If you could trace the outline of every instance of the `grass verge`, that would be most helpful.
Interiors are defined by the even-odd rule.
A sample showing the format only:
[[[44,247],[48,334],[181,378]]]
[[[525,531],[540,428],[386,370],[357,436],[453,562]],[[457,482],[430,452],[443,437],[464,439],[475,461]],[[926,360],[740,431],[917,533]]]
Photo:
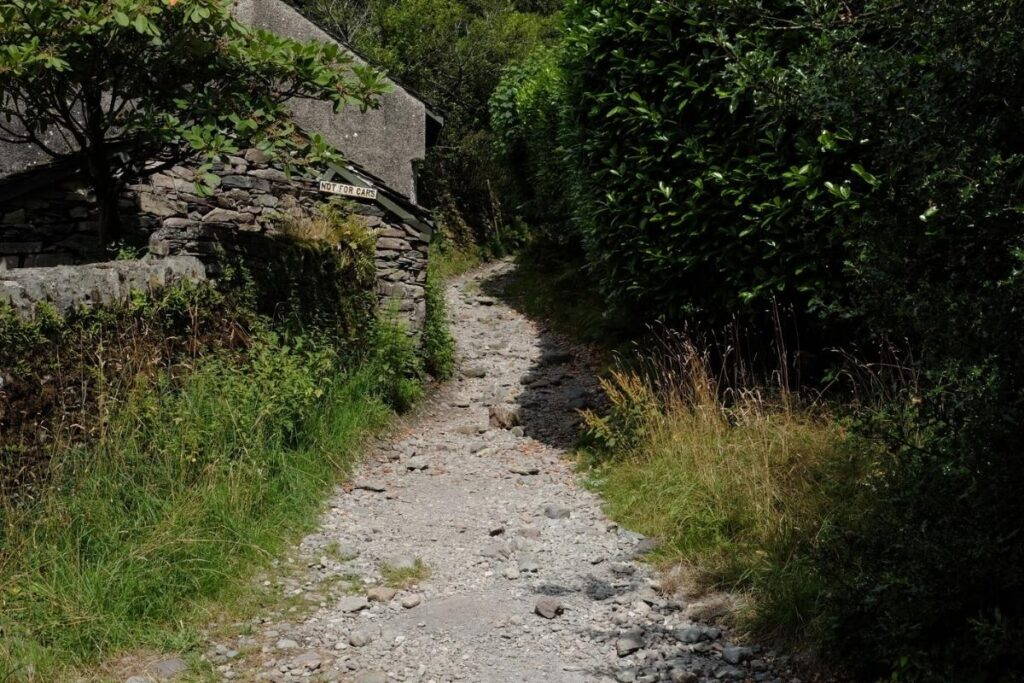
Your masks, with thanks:
[[[311,334],[282,337],[268,331],[256,332],[243,350],[223,350],[159,372],[139,375],[105,397],[113,404],[102,418],[98,438],[52,451],[43,484],[31,499],[3,506],[0,530],[0,681],[66,681],[76,670],[127,649],[184,650],[197,638],[193,625],[206,604],[244,590],[247,575],[281,551],[294,535],[310,526],[327,490],[351,467],[364,438],[388,424],[396,397],[401,404],[411,396],[405,366],[412,353],[409,337],[382,324],[366,355],[342,358],[329,341]]]
[[[676,357],[613,372],[603,385],[613,407],[607,415],[586,414],[584,459],[594,486],[605,498],[609,514],[623,525],[662,541],[654,559],[664,566],[681,566],[695,589],[722,589],[749,594],[751,607],[739,616],[741,624],[759,633],[782,639],[798,639],[814,629],[822,585],[814,560],[820,534],[828,527],[834,503],[861,478],[864,445],[853,438],[839,421],[820,408],[800,407],[795,397],[770,398],[759,390],[724,392],[709,371],[707,360],[693,347],[685,344]]]

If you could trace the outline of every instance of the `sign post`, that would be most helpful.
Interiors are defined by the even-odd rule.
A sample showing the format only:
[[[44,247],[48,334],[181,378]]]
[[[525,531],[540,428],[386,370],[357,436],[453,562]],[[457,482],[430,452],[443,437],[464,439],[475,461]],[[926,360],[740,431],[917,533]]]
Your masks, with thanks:
[[[357,186],[334,182],[321,180],[319,183],[319,190],[323,192],[373,200],[377,199],[377,191],[376,189]]]

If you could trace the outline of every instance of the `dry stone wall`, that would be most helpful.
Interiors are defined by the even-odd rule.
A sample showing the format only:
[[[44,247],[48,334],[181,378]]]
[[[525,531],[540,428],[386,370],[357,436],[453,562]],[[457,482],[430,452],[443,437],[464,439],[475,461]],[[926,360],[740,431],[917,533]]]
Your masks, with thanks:
[[[221,181],[213,196],[200,196],[196,191],[194,169],[181,165],[152,175],[127,187],[121,201],[123,220],[135,239],[148,241],[149,260],[182,256],[196,259],[211,277],[217,276],[225,254],[244,254],[258,259],[261,240],[267,249],[275,249],[283,221],[315,215],[329,196],[319,192],[316,182],[291,177],[258,150],[250,150],[212,168]],[[43,278],[49,269],[40,267],[94,262],[105,255],[97,240],[97,210],[87,187],[72,177],[0,204],[0,282]],[[425,316],[424,289],[430,235],[402,210],[392,210],[374,200],[346,199],[343,207],[376,233],[377,294],[383,306],[395,305],[416,330]],[[61,298],[88,303],[97,300],[91,275],[84,291]],[[61,269],[62,288],[74,288],[74,277],[66,277]],[[53,291],[32,286],[18,291]],[[18,270],[39,271],[30,275]],[[27,301],[27,293],[18,300]]]
[[[97,211],[91,193],[79,179],[72,178],[53,181],[48,185],[0,204],[0,272],[13,269],[65,265],[102,259],[104,255],[98,237]]]
[[[176,256],[163,259],[152,258],[68,266],[25,268],[0,273],[0,303],[7,303],[24,316],[30,316],[39,302],[47,302],[63,315],[83,307],[106,306],[127,300],[133,291],[149,292],[181,281],[200,281],[206,279],[206,268],[199,259],[189,256]]]

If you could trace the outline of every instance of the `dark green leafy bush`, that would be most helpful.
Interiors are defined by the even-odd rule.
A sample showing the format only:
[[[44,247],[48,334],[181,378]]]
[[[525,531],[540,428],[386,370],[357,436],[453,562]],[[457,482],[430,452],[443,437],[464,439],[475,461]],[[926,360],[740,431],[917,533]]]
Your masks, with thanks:
[[[490,99],[491,121],[499,154],[510,170],[511,180],[508,193],[515,204],[512,208],[528,223],[533,240],[541,239],[541,248],[579,249],[579,235],[573,228],[573,207],[578,201],[578,182],[575,160],[569,155],[576,138],[576,131],[567,115],[564,71],[561,67],[561,48],[542,46],[522,61],[508,68]]]
[[[737,312],[752,311],[777,298],[802,310],[829,306],[842,294],[842,218],[834,216],[840,209],[856,207],[856,194],[872,189],[870,183],[835,156],[849,141],[849,134],[824,122],[813,136],[800,135],[790,126],[794,112],[781,107],[772,83],[752,76],[746,62],[767,71],[780,51],[800,47],[806,36],[798,31],[776,31],[758,23],[760,3],[652,3],[570,1],[566,47],[567,101],[580,132],[575,152],[584,185],[584,200],[577,208],[588,253],[604,291],[623,310],[676,322],[698,315],[726,321]]]
[[[837,344],[872,362],[878,347],[906,347],[906,381],[885,394],[886,406],[863,419],[863,429],[888,447],[856,500],[839,501],[843,512],[822,537],[813,557],[826,587],[817,604],[825,645],[862,676],[920,680],[1016,680],[1022,672],[1014,650],[1024,627],[1024,559],[1021,449],[1024,444],[1024,356],[1020,353],[1024,291],[1024,116],[1024,4],[1016,0],[904,2],[872,0],[845,3],[768,0],[649,2],[637,0],[568,0],[560,119],[577,128],[568,151],[582,182],[571,207],[593,274],[610,302],[635,323],[738,320],[758,329],[773,310],[793,310],[802,350],[816,355]],[[536,124],[553,150],[567,139],[542,123],[554,119],[525,106],[541,81],[534,63],[507,77],[493,104],[502,140],[522,144],[523,120]],[[526,158],[525,178],[535,177],[537,163]]]

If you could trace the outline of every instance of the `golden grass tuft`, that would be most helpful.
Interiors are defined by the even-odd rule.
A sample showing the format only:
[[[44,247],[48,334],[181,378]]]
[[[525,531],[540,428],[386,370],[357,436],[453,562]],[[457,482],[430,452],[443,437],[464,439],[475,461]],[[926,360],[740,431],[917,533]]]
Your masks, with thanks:
[[[779,391],[773,397],[763,390],[724,388],[710,370],[708,358],[687,341],[672,357],[648,358],[630,368],[614,372],[602,383],[612,406],[608,415],[584,414],[595,483],[606,499],[610,514],[623,525],[663,541],[656,559],[666,565],[685,565],[684,575],[701,589],[750,591],[754,599],[751,624],[785,634],[806,627],[819,588],[807,556],[827,521],[835,494],[856,478],[858,458],[846,428],[824,409],[802,406],[798,398]]]

